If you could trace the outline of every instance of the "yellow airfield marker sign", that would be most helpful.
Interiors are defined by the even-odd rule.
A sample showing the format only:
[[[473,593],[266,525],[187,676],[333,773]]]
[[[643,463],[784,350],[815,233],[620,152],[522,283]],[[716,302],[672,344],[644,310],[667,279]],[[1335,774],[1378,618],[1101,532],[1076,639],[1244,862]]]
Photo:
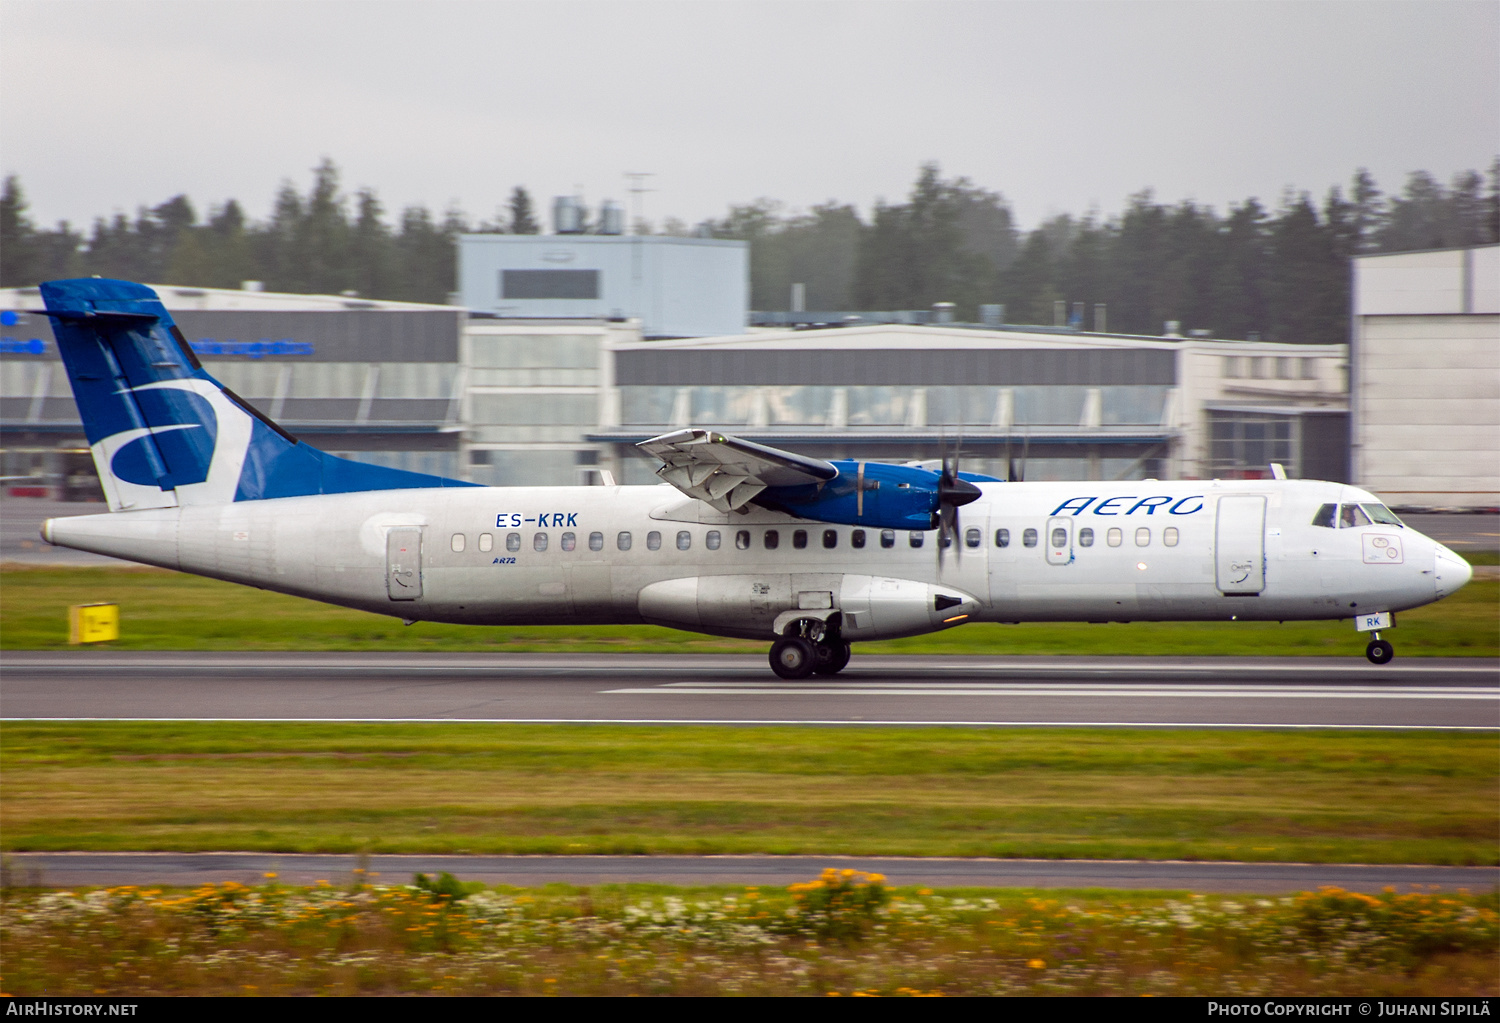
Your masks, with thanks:
[[[119,610],[117,605],[105,603],[73,605],[69,609],[69,644],[83,644],[115,640],[119,639]]]

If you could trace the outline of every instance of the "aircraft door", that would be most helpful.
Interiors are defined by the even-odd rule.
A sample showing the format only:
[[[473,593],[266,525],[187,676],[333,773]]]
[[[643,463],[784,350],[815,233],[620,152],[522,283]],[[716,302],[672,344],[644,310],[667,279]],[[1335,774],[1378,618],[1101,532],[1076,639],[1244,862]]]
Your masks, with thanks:
[[[1046,538],[1046,559],[1049,564],[1058,565],[1067,565],[1073,561],[1073,552],[1074,520],[1070,517],[1055,517],[1048,520]]]
[[[1227,595],[1248,595],[1261,593],[1265,584],[1265,529],[1266,497],[1257,495],[1223,496],[1218,500],[1215,545],[1216,579],[1218,590]]]
[[[391,600],[414,600],[422,597],[421,544],[422,531],[420,527],[395,527],[387,532],[386,573],[388,595]]]

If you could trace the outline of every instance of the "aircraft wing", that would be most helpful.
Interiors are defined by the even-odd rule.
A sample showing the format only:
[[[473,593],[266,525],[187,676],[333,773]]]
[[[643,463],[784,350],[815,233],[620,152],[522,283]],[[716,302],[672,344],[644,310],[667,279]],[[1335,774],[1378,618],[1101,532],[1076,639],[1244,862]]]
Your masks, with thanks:
[[[637,447],[665,462],[656,474],[688,496],[703,501],[723,513],[739,509],[768,487],[796,486],[821,483],[837,478],[838,470],[831,463],[758,444],[713,431],[698,429],[684,429],[640,442]]]

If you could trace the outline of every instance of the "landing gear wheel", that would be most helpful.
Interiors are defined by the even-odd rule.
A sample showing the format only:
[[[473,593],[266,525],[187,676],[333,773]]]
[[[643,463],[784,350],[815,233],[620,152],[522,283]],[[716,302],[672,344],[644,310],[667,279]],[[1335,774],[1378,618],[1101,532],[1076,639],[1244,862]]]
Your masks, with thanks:
[[[793,680],[806,678],[813,673],[817,658],[815,647],[809,640],[795,636],[788,636],[777,640],[771,648],[769,658],[772,669],[781,678]]]
[[[1366,650],[1366,657],[1373,664],[1382,665],[1390,662],[1394,656],[1394,649],[1391,643],[1384,640],[1377,639],[1370,642]]]
[[[834,675],[841,671],[849,662],[851,651],[849,643],[840,640],[832,643],[819,644],[815,650],[816,659],[813,671],[821,675]]]

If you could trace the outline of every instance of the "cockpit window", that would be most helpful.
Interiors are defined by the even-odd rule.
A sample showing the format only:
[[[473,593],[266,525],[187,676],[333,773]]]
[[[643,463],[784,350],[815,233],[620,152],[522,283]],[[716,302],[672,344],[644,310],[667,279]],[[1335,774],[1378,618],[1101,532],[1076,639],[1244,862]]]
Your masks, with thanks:
[[[1335,528],[1335,521],[1337,509],[1336,504],[1324,504],[1319,507],[1312,520],[1312,525],[1329,528]]]
[[[1347,504],[1340,507],[1339,528],[1351,528],[1370,525],[1370,518],[1358,505]]]
[[[1396,525],[1404,528],[1404,523],[1385,505],[1369,503],[1360,506],[1375,523]]]

